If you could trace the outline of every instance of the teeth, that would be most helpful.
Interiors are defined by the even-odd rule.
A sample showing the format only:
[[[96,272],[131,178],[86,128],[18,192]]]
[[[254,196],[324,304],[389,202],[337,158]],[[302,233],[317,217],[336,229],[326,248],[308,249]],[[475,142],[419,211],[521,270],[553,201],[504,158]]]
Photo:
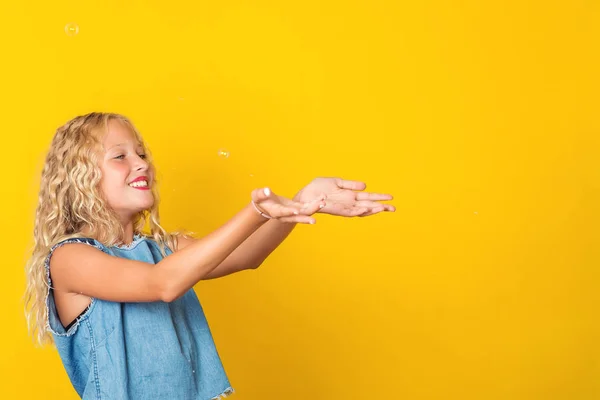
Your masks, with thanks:
[[[134,182],[130,184],[129,185],[129,186],[134,187],[147,187],[148,185],[147,181],[136,181],[138,182]]]

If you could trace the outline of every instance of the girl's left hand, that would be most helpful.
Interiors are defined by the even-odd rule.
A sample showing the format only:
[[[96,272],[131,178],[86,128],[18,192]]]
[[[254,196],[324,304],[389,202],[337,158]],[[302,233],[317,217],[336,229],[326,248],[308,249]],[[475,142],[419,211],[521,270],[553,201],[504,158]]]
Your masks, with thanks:
[[[395,207],[389,204],[378,203],[379,201],[388,200],[392,200],[393,196],[388,194],[361,192],[366,189],[366,184],[362,182],[342,179],[337,177],[317,177],[295,195],[293,201],[305,202],[309,202],[318,198],[322,195],[326,195],[326,203],[324,207],[317,211],[318,212],[332,215],[350,217],[359,216],[363,217],[376,214],[383,211],[395,212]]]

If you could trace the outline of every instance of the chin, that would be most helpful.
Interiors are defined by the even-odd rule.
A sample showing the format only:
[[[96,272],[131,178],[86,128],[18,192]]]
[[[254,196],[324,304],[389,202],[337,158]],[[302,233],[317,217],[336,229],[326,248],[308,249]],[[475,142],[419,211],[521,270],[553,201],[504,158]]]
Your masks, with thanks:
[[[154,205],[154,201],[150,201],[142,205],[141,206],[142,210],[141,211],[147,210],[149,211],[153,206]]]

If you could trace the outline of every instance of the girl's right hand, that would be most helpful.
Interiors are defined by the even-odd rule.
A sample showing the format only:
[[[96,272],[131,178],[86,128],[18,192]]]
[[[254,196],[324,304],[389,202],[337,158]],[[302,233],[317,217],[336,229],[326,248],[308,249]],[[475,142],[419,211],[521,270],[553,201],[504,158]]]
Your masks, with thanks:
[[[258,209],[272,218],[282,222],[295,223],[304,223],[313,224],[317,221],[311,215],[315,213],[320,209],[324,207],[326,196],[322,195],[311,202],[298,202],[275,194],[268,188],[261,188],[253,190],[251,197]]]

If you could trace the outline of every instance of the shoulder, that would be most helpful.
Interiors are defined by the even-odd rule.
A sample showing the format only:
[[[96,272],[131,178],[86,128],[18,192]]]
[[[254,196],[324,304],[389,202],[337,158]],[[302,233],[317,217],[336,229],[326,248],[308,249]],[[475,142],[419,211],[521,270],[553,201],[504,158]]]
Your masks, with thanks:
[[[96,250],[104,252],[106,251],[106,247],[96,240],[91,238],[81,237],[75,237],[62,240],[58,242],[51,246],[48,252],[46,260],[48,262],[55,252],[62,253],[64,252],[63,248],[65,247],[70,249],[74,248],[78,249],[87,248],[92,248]]]
[[[51,260],[55,259],[74,258],[84,255],[105,254],[107,251],[106,247],[94,239],[90,238],[71,238],[59,242],[51,247],[46,259],[46,266],[50,265]]]

